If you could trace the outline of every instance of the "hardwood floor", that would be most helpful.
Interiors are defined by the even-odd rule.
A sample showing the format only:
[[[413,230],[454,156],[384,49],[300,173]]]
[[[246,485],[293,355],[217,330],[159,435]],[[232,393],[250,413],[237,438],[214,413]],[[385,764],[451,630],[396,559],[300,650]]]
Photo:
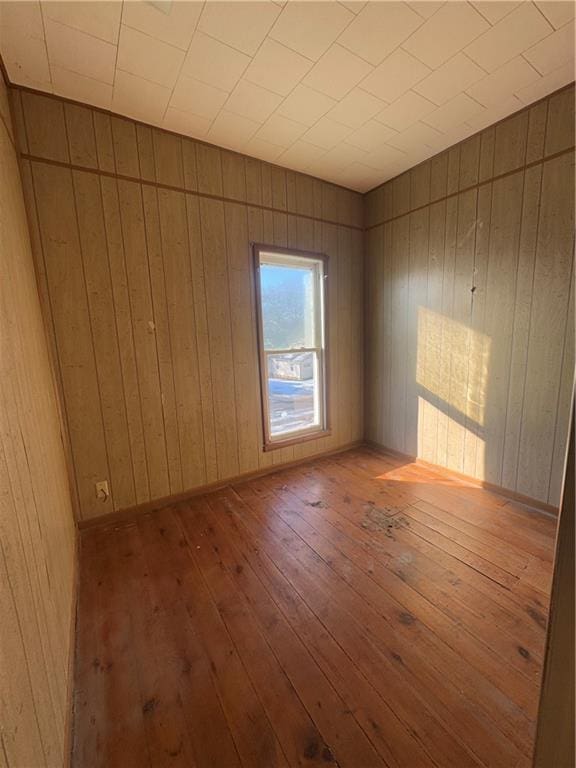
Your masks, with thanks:
[[[82,544],[73,765],[77,768],[135,768],[173,766],[212,768],[336,765],[346,768],[418,768],[529,767],[533,743],[552,564],[555,521],[495,494],[435,472],[362,448],[250,481],[118,525],[82,532]]]

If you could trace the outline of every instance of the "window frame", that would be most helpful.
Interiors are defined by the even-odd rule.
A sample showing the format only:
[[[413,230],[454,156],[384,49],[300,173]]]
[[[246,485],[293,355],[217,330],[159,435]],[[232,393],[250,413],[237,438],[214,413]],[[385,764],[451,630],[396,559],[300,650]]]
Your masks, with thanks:
[[[252,242],[253,262],[253,272],[256,306],[256,317],[258,356],[260,375],[260,394],[263,430],[263,450],[266,452],[297,444],[330,436],[329,361],[329,309],[328,302],[329,258],[327,254],[292,248],[287,248]],[[267,357],[271,352],[282,353],[298,352],[302,350],[265,350],[260,271],[261,255],[266,253],[288,257],[292,256],[322,262],[323,276],[321,282],[323,343],[323,347],[310,347],[310,351],[320,351],[318,367],[321,390],[320,399],[321,421],[320,425],[288,433],[287,437],[272,437],[270,427]]]

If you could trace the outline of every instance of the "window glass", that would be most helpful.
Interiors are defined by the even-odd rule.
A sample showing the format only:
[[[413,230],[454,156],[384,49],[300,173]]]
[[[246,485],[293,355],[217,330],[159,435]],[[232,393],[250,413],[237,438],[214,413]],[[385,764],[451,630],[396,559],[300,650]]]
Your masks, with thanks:
[[[265,429],[265,446],[323,431],[326,427],[324,299],[325,265],[324,258],[274,250],[269,251],[257,248],[257,270],[259,306],[259,333]]]

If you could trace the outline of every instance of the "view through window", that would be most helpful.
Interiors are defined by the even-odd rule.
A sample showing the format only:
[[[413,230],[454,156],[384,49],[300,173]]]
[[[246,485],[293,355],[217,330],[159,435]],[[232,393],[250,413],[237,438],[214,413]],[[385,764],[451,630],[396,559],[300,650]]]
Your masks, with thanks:
[[[326,427],[324,296],[325,258],[319,255],[267,249],[263,246],[256,249],[256,261],[259,299],[260,351],[265,424],[265,444],[269,446],[324,431]]]

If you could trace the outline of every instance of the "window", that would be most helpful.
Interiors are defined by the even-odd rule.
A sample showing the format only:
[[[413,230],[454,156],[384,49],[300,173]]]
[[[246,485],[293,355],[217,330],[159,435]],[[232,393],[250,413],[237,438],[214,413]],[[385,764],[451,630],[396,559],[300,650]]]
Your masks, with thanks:
[[[267,450],[327,434],[325,298],[325,285],[327,274],[327,258],[322,255],[255,245],[254,249],[256,274],[259,343],[264,429],[264,449]]]

